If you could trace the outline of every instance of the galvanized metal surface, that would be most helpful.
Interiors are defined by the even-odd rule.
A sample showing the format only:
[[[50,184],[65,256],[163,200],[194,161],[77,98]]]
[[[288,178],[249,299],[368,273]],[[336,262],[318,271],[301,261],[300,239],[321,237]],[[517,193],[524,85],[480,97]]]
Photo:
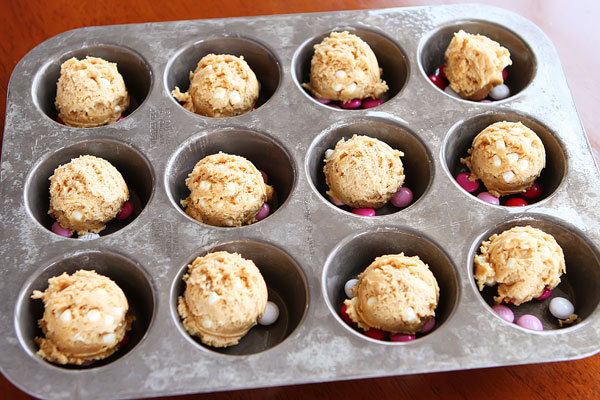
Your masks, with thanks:
[[[210,391],[572,359],[592,355],[600,349],[599,175],[552,43],[533,23],[507,11],[478,4],[173,22],[86,28],[63,33],[42,43],[22,59],[13,72],[9,86],[1,171],[0,366],[6,377],[31,395],[52,398],[123,398]],[[85,368],[65,368],[47,363],[35,355],[36,322],[43,311],[41,302],[28,299],[33,289],[45,289],[48,277],[79,268],[93,268],[115,279],[125,290],[137,319],[130,342],[113,357]],[[546,331],[533,333],[497,317],[474,285],[471,260],[481,241],[496,232],[528,222],[554,235],[566,253],[567,273],[556,292],[570,296],[582,321],[571,328],[558,329],[546,312],[547,303],[531,303],[518,313],[531,312],[543,319]],[[185,333],[176,312],[176,300],[184,288],[181,279],[188,262],[211,249],[235,250],[254,260],[266,277],[271,299],[279,304],[283,315],[273,327],[255,327],[239,346],[220,352],[204,347]],[[336,314],[343,299],[343,282],[360,272],[377,255],[399,251],[420,256],[430,265],[441,287],[436,330],[410,343],[383,343],[372,340],[346,326]],[[523,209],[492,206],[463,191],[453,180],[472,138],[487,124],[502,119],[520,120],[535,128],[549,152],[543,180],[544,199]],[[111,223],[100,239],[87,242],[53,235],[47,214],[49,177],[58,165],[86,152],[107,158],[124,174],[136,204],[136,217],[124,223]],[[378,137],[405,152],[406,185],[415,191],[415,203],[401,211],[385,206],[375,218],[359,217],[334,206],[326,199],[321,169],[324,151],[355,132]],[[270,217],[254,225],[238,228],[216,228],[193,221],[184,214],[178,202],[187,194],[182,181],[200,157],[221,150],[244,155],[268,173],[279,198]],[[391,90],[385,104],[372,110],[338,111],[316,103],[299,85],[306,80],[312,45],[333,30],[349,29],[367,40],[378,57]],[[88,129],[72,128],[56,124],[53,104],[60,64],[69,57],[89,54],[117,62],[132,95],[132,112],[123,120],[110,126]],[[516,95],[488,105],[455,99],[439,91],[426,77],[440,64],[451,33],[463,26],[494,38],[510,49],[514,62],[509,83]],[[236,118],[210,119],[187,112],[169,95],[174,86],[187,87],[187,74],[201,57],[210,51],[243,54],[263,84],[259,109]]]

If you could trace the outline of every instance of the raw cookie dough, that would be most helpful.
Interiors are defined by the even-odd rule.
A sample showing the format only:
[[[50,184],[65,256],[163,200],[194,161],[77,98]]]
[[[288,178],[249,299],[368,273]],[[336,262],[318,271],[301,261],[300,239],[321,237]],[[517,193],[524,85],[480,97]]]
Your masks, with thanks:
[[[207,117],[230,117],[244,114],[252,110],[259,96],[259,84],[254,73],[242,56],[238,57],[225,54],[220,55],[208,54],[199,61],[194,72],[189,72],[190,86],[188,92],[182,93],[177,86],[171,93],[188,110]]]
[[[239,226],[256,222],[256,215],[260,210],[263,204],[271,199],[273,195],[273,187],[265,184],[261,172],[249,161],[243,157],[219,152],[219,153],[207,156],[198,162],[186,180],[186,184],[190,191],[190,195],[182,202],[187,214],[198,221],[215,226]]]
[[[503,83],[502,71],[508,66],[512,64],[509,51],[496,42],[484,36],[470,34],[461,30],[455,34],[445,53],[445,64],[444,73],[450,83],[450,87],[464,99],[475,100],[483,100],[494,87]]]
[[[109,357],[117,350],[126,333],[130,330],[134,317],[127,316],[128,302],[123,292],[116,283],[92,270],[79,270],[72,275],[64,274],[48,279],[49,287],[43,292],[35,290],[30,298],[43,300],[45,308],[43,318],[38,321],[45,336],[36,338],[36,342],[40,347],[38,355],[54,363],[79,365]]]
[[[355,295],[354,298],[345,300],[349,317],[363,329],[377,328],[393,333],[414,334],[420,330],[430,319],[434,317],[439,298],[439,288],[436,280],[429,268],[418,256],[408,257],[401,253],[378,257],[359,275],[357,284],[351,289]]]
[[[479,290],[483,290],[484,285],[491,286],[498,284],[498,296],[494,297],[496,304],[504,302],[513,304],[517,306],[534,298],[541,296],[545,288],[552,290],[560,283],[560,275],[566,272],[565,260],[562,249],[551,235],[530,226],[518,226],[503,232],[499,235],[495,234],[481,244],[480,253],[474,257],[475,269],[474,277],[477,281]]]
[[[191,335],[198,336],[203,343],[215,347],[226,347],[234,345],[255,325],[264,312],[267,303],[268,293],[266,284],[259,270],[251,260],[244,259],[237,253],[229,253],[225,251],[220,251],[196,258],[189,268],[183,279],[186,284],[184,295],[179,297],[178,310],[185,328]]]
[[[476,136],[472,143],[472,147],[468,150],[469,156],[460,160],[471,170],[470,181],[481,179],[489,192],[495,197],[524,192],[528,190],[540,175],[546,161],[544,145],[535,132],[519,122],[511,122],[501,121],[488,126]]]
[[[357,36],[344,31],[345,32],[333,32],[320,43],[314,46],[315,51],[311,60],[310,83],[303,83],[302,86],[308,90],[317,98],[336,100],[348,102],[354,99],[379,98],[389,89],[388,85],[381,79],[382,71],[378,64],[377,58],[367,43]]]
[[[89,232],[98,233],[105,228],[105,224],[115,218],[121,210],[123,205],[129,198],[128,188],[122,176],[114,166],[104,159],[89,155],[85,155],[72,160],[68,163],[55,169],[54,173],[50,178],[50,205],[48,213],[53,215],[62,227],[77,232],[80,236]]]
[[[76,127],[94,127],[114,123],[129,106],[129,96],[123,78],[117,69],[117,64],[99,58],[87,56],[83,61],[72,58],[64,62],[61,66],[61,74],[57,84],[57,91],[55,103],[60,118],[66,125]]]
[[[329,189],[327,193],[337,202],[341,202],[353,208],[379,208],[389,201],[402,185],[404,181],[404,174],[403,165],[400,157],[404,155],[401,151],[396,150],[380,140],[365,136],[354,136],[346,142],[342,138],[336,145],[333,151],[329,150],[326,152],[324,172]]]

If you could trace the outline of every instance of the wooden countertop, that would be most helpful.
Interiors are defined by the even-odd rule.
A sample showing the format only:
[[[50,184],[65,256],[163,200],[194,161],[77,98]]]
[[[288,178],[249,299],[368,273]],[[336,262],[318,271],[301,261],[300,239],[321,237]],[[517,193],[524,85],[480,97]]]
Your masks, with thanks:
[[[0,15],[4,16],[0,29],[0,87],[3,93],[0,99],[0,132],[3,132],[8,80],[15,65],[33,47],[51,37],[67,30],[90,26],[192,19],[197,19],[378,8],[465,3],[470,1],[450,0],[427,1],[355,0],[339,0],[328,2],[317,0],[301,0],[277,1],[273,0],[196,2],[181,0],[158,1],[130,0],[126,2],[114,0],[73,2],[68,0],[52,1],[37,0],[25,1],[14,0],[0,2]],[[298,399],[302,398],[343,399],[357,398],[366,399],[394,398],[401,399],[459,399],[499,398],[521,399],[571,398],[584,399],[600,398],[600,354],[582,360],[540,364],[382,378],[302,385],[162,398],[167,399],[262,399],[275,398]],[[572,2],[504,0],[480,2],[509,9],[531,20],[544,30],[556,46],[581,119],[595,153],[597,162],[600,162],[600,113],[596,110],[600,102],[598,70],[600,64],[600,53],[596,44],[599,36],[600,4],[594,0]],[[13,399],[32,399],[0,375],[0,398]]]

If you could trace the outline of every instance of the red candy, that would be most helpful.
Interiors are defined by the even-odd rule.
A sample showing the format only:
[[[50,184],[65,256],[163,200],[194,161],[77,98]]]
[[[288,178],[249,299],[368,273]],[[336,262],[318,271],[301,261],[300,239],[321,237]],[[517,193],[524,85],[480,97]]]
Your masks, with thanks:
[[[383,100],[381,99],[377,99],[369,98],[362,101],[362,108],[365,109],[373,108],[383,104]]]
[[[430,75],[429,78],[440,90],[444,90],[446,86],[445,82],[444,81],[440,76],[434,75]]]
[[[130,201],[126,201],[123,205],[121,212],[117,215],[116,219],[121,220],[123,220],[129,218],[133,212],[134,208],[133,203]]]
[[[360,107],[362,103],[363,102],[359,99],[354,99],[348,102],[340,102],[340,106],[345,109],[356,109]]]
[[[547,299],[551,294],[552,292],[552,290],[545,288],[543,292],[539,297],[535,298],[535,299],[539,301]]]
[[[507,200],[505,204],[506,206],[513,207],[520,207],[525,206],[528,204],[525,200],[518,198],[512,198],[508,200]]]
[[[344,322],[345,322],[349,325],[354,325],[354,323],[347,313],[347,308],[346,304],[343,304],[340,311],[340,315]]]
[[[356,208],[352,210],[352,213],[362,216],[372,217],[376,215],[375,210],[371,208]]]
[[[475,192],[479,187],[479,180],[473,181],[469,181],[470,173],[460,173],[456,178],[456,180],[461,187],[465,190],[470,193]]]
[[[536,181],[530,189],[523,193],[522,194],[523,197],[530,200],[538,198],[541,195],[542,191],[541,185],[539,185]]]
[[[506,81],[508,76],[508,72],[506,68],[502,71],[503,81]]]
[[[58,116],[56,118],[56,122],[60,123],[58,124],[66,125],[62,119]]]
[[[446,68],[445,64],[444,64],[440,66],[438,70],[438,75],[444,79],[447,80],[447,78],[445,72],[445,68]]]
[[[379,340],[383,340],[387,339],[388,335],[388,332],[379,329],[373,328],[371,328],[363,332],[365,335],[373,339]]]

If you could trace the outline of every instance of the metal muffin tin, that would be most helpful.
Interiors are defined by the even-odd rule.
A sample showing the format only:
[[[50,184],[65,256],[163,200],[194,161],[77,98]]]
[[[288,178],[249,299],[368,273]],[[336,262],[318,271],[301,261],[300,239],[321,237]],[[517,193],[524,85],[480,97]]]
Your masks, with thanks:
[[[520,16],[479,4],[173,22],[85,28],[63,33],[42,43],[22,59],[13,72],[9,86],[2,158],[1,204],[1,370],[9,380],[31,395],[54,398],[105,398],[154,396],[573,359],[592,355],[600,350],[599,176],[552,43],[540,29]],[[137,317],[129,342],[112,357],[87,367],[61,367],[36,357],[37,320],[43,312],[42,302],[28,298],[34,289],[45,289],[49,277],[80,268],[93,268],[115,280],[123,288]],[[480,295],[472,277],[472,259],[482,241],[497,232],[528,223],[554,235],[566,254],[567,272],[556,291],[572,298],[581,322],[559,330],[543,302],[531,302],[518,310],[537,314],[547,330],[537,333],[503,321],[491,310],[487,291]],[[185,268],[196,256],[218,249],[236,251],[254,260],[266,279],[270,299],[278,303],[282,315],[274,326],[253,328],[238,346],[218,351],[204,346],[185,332],[176,313],[176,299],[182,293]],[[346,325],[338,315],[345,281],[363,270],[376,256],[397,251],[420,256],[434,272],[441,290],[435,330],[413,342],[397,343],[373,341]],[[473,137],[487,124],[504,119],[522,121],[537,132],[547,149],[547,165],[540,180],[545,191],[542,200],[523,208],[492,206],[463,191],[454,180]],[[105,157],[123,173],[136,207],[135,217],[123,222],[111,222],[100,238],[89,242],[53,235],[47,214],[49,178],[54,168],[83,153]],[[361,217],[334,206],[326,198],[322,171],[324,151],[354,133],[374,136],[405,152],[406,185],[415,192],[415,202],[401,211],[386,205],[375,218]],[[266,172],[277,193],[270,217],[239,229],[206,226],[187,217],[178,202],[187,195],[183,180],[200,158],[219,150],[245,156]],[[390,88],[385,104],[370,110],[339,111],[317,103],[299,85],[307,81],[312,47],[331,31],[350,30],[368,42],[376,54]],[[54,97],[61,63],[72,56],[95,55],[117,63],[133,99],[126,119],[109,126],[85,129],[65,127],[55,122]],[[455,99],[436,88],[427,78],[440,63],[452,33],[460,28],[489,36],[510,49],[513,60],[508,83],[514,95],[491,105]],[[169,94],[176,84],[185,91],[189,72],[208,51],[244,55],[263,86],[258,109],[243,116],[220,119],[205,118],[186,111]]]

